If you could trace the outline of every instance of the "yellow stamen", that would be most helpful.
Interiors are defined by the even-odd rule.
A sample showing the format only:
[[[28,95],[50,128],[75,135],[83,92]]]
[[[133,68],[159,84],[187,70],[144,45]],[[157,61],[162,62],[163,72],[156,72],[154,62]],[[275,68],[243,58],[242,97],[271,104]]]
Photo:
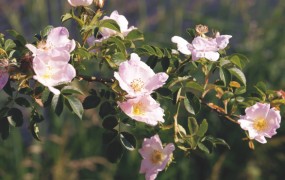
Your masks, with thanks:
[[[133,114],[136,115],[143,115],[144,113],[143,108],[141,103],[136,103],[138,104],[133,105]]]
[[[135,92],[141,91],[141,90],[143,87],[144,86],[144,82],[139,78],[138,79],[134,79],[131,83],[130,85]]]
[[[253,124],[254,129],[258,131],[262,131],[266,129],[267,127],[267,123],[265,119],[261,118],[262,119],[256,119]]]
[[[164,159],[165,158],[164,154],[160,151],[156,150],[154,150],[151,156],[151,161],[153,164],[157,164],[161,163]]]

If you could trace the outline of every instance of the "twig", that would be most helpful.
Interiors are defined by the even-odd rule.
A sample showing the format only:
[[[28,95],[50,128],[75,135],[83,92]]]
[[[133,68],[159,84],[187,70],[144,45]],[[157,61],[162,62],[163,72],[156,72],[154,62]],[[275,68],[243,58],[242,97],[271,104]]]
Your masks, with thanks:
[[[84,80],[90,82],[100,82],[104,84],[110,83],[114,83],[116,81],[112,78],[110,79],[104,78],[93,76],[78,75],[77,78],[80,80]]]

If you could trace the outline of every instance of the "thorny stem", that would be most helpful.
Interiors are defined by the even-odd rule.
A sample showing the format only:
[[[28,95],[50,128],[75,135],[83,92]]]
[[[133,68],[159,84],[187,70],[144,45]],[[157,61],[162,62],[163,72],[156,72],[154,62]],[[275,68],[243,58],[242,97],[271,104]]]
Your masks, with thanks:
[[[240,124],[239,123],[224,111],[224,109],[218,106],[213,104],[214,103],[206,103],[202,101],[201,102],[211,109],[215,111],[217,113],[221,115],[227,119],[228,120],[236,124]]]
[[[182,102],[179,101],[177,106],[177,110],[174,116],[173,115],[174,121],[174,142],[178,142],[178,136],[177,135],[179,131],[178,126],[178,122],[177,118],[178,120],[178,115],[180,107],[180,103]]]
[[[90,82],[99,82],[104,84],[113,83],[115,82],[115,80],[111,78],[112,79],[101,78],[94,76],[87,76],[83,75],[79,75],[76,77],[80,80],[84,80]]]

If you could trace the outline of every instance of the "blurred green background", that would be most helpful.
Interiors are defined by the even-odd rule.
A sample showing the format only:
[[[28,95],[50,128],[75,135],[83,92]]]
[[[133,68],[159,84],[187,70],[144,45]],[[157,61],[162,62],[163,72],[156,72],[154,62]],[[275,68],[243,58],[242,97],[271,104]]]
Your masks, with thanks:
[[[187,39],[186,28],[193,27],[197,24],[206,24],[211,29],[219,30],[223,34],[230,34],[234,37],[230,41],[230,52],[238,52],[244,54],[249,58],[250,62],[245,70],[249,84],[254,84],[262,80],[271,88],[278,90],[285,89],[285,77],[284,73],[285,67],[285,0],[154,0],[107,0],[104,8],[107,16],[114,10],[118,10],[120,14],[124,14],[132,25],[136,26],[145,33],[146,41],[154,45],[175,47],[170,40],[172,36],[179,35]],[[42,142],[36,142],[30,135],[25,124],[21,130],[13,128],[9,139],[1,142],[0,151],[0,179],[22,179],[26,180],[35,179],[107,179],[144,179],[144,175],[138,174],[140,163],[140,157],[137,151],[124,153],[122,160],[117,164],[111,164],[105,159],[101,141],[102,135],[101,121],[94,110],[85,111],[85,120],[80,121],[74,116],[67,115],[58,118],[46,109],[44,112],[47,118],[45,122],[41,123],[41,132]],[[249,179],[280,180],[285,178],[285,126],[281,124],[278,134],[265,145],[256,144],[256,151],[250,151],[247,144],[240,139],[244,136],[242,131],[232,124],[210,117],[210,131],[217,136],[225,139],[231,146],[231,150],[221,147],[215,149],[213,153],[208,155],[200,154],[192,154],[188,157],[179,152],[175,153],[176,160],[167,171],[159,174],[157,179],[189,179],[193,180],[208,179],[214,180],[223,179]],[[33,42],[33,36],[49,24],[59,27],[61,15],[69,11],[70,7],[66,0],[0,0],[0,32],[5,34],[5,30],[13,28],[26,36],[29,41]],[[66,23],[72,34],[72,38],[78,39],[78,33],[74,23]],[[2,91],[1,99],[5,98]]]

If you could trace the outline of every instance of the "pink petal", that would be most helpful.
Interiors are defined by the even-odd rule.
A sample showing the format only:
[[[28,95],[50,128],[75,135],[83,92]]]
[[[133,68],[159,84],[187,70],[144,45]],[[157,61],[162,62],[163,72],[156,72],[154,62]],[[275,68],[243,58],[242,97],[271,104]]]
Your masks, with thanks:
[[[0,70],[0,90],[2,90],[7,83],[9,79],[9,75],[7,71],[5,70],[6,71]]]
[[[191,55],[191,52],[188,47],[189,43],[184,39],[178,36],[175,36],[171,38],[171,40],[172,42],[177,44],[177,47],[178,51],[179,51],[184,54],[187,55]]]

